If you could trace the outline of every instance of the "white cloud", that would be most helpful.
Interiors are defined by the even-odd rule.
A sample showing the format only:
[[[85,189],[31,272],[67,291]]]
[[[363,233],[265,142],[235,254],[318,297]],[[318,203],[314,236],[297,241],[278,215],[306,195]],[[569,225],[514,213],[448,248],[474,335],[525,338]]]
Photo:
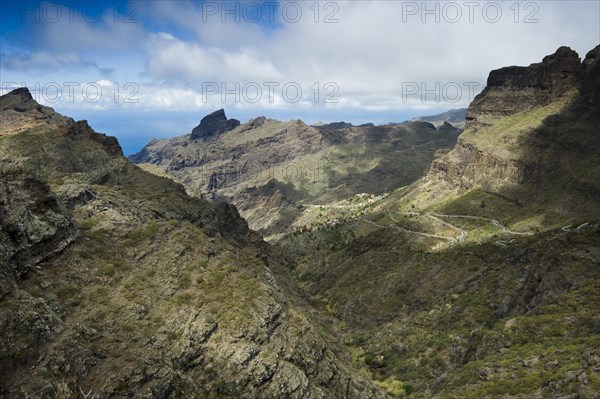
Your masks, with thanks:
[[[192,42],[184,42],[167,33],[151,34],[147,47],[149,54],[147,69],[149,77],[153,78],[192,83],[213,82],[221,82],[225,73],[230,82],[242,82],[280,80],[282,76],[267,59],[263,59],[255,49],[243,49],[235,51],[227,51],[212,46],[204,47]]]
[[[13,47],[23,49],[2,56],[3,80],[23,82],[32,74],[48,70],[60,71],[65,81],[97,82],[107,93],[100,102],[90,103],[74,101],[67,106],[137,109],[189,110],[201,108],[222,107],[249,110],[298,110],[298,118],[316,110],[328,110],[336,120],[335,113],[344,110],[387,110],[465,107],[472,97],[465,86],[468,82],[477,82],[481,91],[490,70],[509,65],[526,65],[539,61],[562,45],[572,46],[582,56],[600,42],[599,3],[586,1],[501,2],[502,16],[497,23],[487,22],[494,16],[488,2],[479,2],[473,13],[474,23],[469,22],[469,8],[466,2],[426,2],[428,8],[438,7],[440,22],[436,23],[432,14],[421,15],[424,2],[369,1],[319,2],[318,24],[313,2],[280,2],[275,15],[277,24],[252,23],[242,17],[238,24],[225,14],[228,22],[222,23],[220,14],[203,15],[202,3],[186,1],[137,2],[137,24],[116,23],[109,9],[97,23],[89,23],[75,13],[75,21],[61,20],[59,24],[42,23],[31,26],[31,36],[14,41]],[[211,82],[231,88],[255,82],[265,90],[258,101],[237,101],[234,94],[223,97],[219,93],[206,97],[201,96],[203,84]],[[286,4],[301,4],[302,16],[297,23],[287,22],[283,14]],[[301,86],[303,97],[296,102],[287,100],[281,88],[290,82]],[[444,88],[455,84],[464,89],[459,102],[445,101]],[[334,82],[339,89],[335,97],[338,103],[324,103],[327,82]],[[448,4],[455,4],[462,13],[461,21],[449,23],[454,14],[443,14],[444,6],[449,13]],[[138,102],[127,103],[123,101],[133,90],[123,90],[128,81],[136,85]],[[423,84],[428,88],[440,87],[437,101],[432,95],[424,96],[420,90]],[[109,100],[115,80],[120,86],[117,101]],[[115,70],[110,82],[97,65]],[[279,82],[271,98],[265,86],[267,82]],[[333,11],[338,23],[327,24],[322,21]],[[538,23],[523,23],[527,15],[538,19]],[[419,88],[417,93],[407,93],[407,88]],[[515,20],[515,3],[519,11],[517,24]],[[57,72],[47,78],[62,79]],[[222,8],[223,1],[211,2]],[[314,101],[316,86],[319,101]],[[245,0],[240,7],[253,3]]]
[[[502,3],[498,23],[488,22],[496,17],[494,2],[482,2],[473,11],[473,24],[469,20],[469,9],[464,2],[455,2],[464,14],[458,23],[447,23],[455,14],[443,14],[444,3],[428,3],[428,7],[439,4],[440,22],[436,24],[434,15],[424,15],[427,20],[423,24],[420,11],[414,15],[403,14],[409,2],[338,2],[339,10],[335,16],[340,22],[332,24],[314,23],[314,11],[307,8],[314,3],[303,3],[303,17],[296,23],[286,23],[278,12],[282,28],[260,34],[255,31],[257,26],[248,23],[228,24],[215,19],[200,24],[202,17],[197,8],[184,8],[186,16],[179,15],[176,9],[170,9],[171,18],[194,30],[198,36],[185,40],[155,35],[148,56],[149,77],[198,86],[198,82],[215,81],[231,83],[257,81],[296,82],[306,88],[317,82],[322,85],[328,82],[336,82],[340,89],[340,104],[375,109],[424,105],[419,101],[407,101],[402,90],[409,83],[431,87],[478,82],[482,90],[489,70],[508,65],[538,62],[561,45],[568,45],[585,52],[598,44],[598,4],[587,2],[536,2],[536,8],[526,7],[524,3]],[[465,106],[471,98],[465,95],[459,102],[444,102],[448,106]],[[431,107],[439,107],[441,103],[428,96]],[[523,23],[527,16],[538,19],[538,23]],[[235,41],[231,41],[227,32],[234,32]],[[420,9],[424,2],[413,2]],[[320,20],[326,13],[321,9]],[[159,7],[167,7],[162,1]]]

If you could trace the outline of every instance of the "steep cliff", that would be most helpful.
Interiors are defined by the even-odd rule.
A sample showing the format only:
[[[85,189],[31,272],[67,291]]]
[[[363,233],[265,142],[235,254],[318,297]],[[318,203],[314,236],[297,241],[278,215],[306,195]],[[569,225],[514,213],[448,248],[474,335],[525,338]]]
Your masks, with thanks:
[[[468,110],[466,130],[459,138],[455,147],[447,153],[435,157],[423,181],[416,184],[406,196],[421,206],[439,204],[441,198],[451,199],[474,190],[512,199],[514,203],[529,204],[544,202],[540,207],[548,216],[547,220],[559,222],[569,218],[568,204],[577,203],[577,214],[581,215],[584,209],[593,213],[595,201],[600,191],[597,177],[600,171],[597,149],[600,142],[600,136],[595,128],[600,122],[598,67],[598,47],[588,53],[583,63],[574,51],[562,46],[555,54],[545,57],[542,62],[528,67],[509,67],[490,72],[486,89],[475,98]]]

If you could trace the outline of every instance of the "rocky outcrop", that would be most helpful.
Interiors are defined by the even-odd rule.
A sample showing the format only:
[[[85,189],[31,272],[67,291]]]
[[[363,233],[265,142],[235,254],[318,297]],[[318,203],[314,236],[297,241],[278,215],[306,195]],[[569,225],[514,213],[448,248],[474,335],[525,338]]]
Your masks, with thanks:
[[[489,75],[486,88],[490,90],[494,88],[519,89],[530,87],[542,90],[547,90],[557,93],[563,88],[572,86],[578,79],[581,69],[581,60],[578,53],[568,47],[563,46],[557,49],[556,53],[544,57],[541,63],[533,64],[527,67],[511,66],[492,71]]]
[[[0,97],[0,114],[2,114],[2,118],[0,118],[0,136],[7,134],[19,132],[40,125],[69,125],[74,122],[73,119],[63,116],[55,112],[52,108],[41,105],[36,102],[27,88],[18,88],[5,95]]]
[[[61,203],[46,181],[32,170],[6,159],[0,159],[0,231],[4,239],[0,239],[0,243],[2,255],[0,259],[0,278],[18,280],[35,266],[66,248],[77,236],[78,230],[69,210]]]
[[[478,118],[485,116],[502,117],[529,109],[546,105],[570,90],[579,87],[581,83],[582,64],[578,54],[574,51],[567,47],[561,47],[553,54],[545,57],[541,63],[533,64],[527,67],[513,66],[503,68],[490,72],[485,89],[473,100],[468,109],[466,117],[467,121],[466,129],[477,128]]]
[[[439,181],[456,190],[463,191],[476,187],[495,190],[513,185],[533,184],[556,181],[559,176],[573,175],[582,153],[590,152],[596,139],[594,129],[587,131],[578,126],[583,122],[594,118],[598,111],[598,58],[599,46],[588,54],[582,63],[577,53],[566,47],[559,48],[555,53],[544,58],[542,62],[525,67],[509,67],[490,72],[487,87],[474,100],[468,108],[466,130],[461,136],[453,150],[434,159],[425,179],[430,182]],[[569,164],[572,171],[560,170]]]
[[[191,136],[192,140],[207,139],[212,138],[220,134],[234,129],[240,125],[240,121],[233,119],[227,119],[224,110],[220,109],[204,117],[199,125],[192,130]]]

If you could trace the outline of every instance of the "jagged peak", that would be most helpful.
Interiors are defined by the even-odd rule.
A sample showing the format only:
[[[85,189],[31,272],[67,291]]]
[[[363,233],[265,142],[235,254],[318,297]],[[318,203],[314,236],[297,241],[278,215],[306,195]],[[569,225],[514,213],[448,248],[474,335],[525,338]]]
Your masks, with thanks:
[[[54,109],[40,104],[34,99],[27,87],[20,87],[0,97],[0,135],[16,133],[20,132],[39,124],[64,125],[70,125],[74,120],[64,116],[54,111]]]
[[[21,87],[11,91],[3,96],[12,96],[19,97],[25,101],[29,100],[33,100],[33,97],[27,87]]]
[[[227,120],[224,109],[222,108],[220,109],[215,111],[209,114],[202,118],[201,123],[211,119],[220,119]]]
[[[305,122],[300,119],[293,119],[289,121],[290,125],[293,126],[304,127],[308,127],[308,124],[307,126]]]
[[[542,63],[545,64],[550,64],[556,60],[575,59],[580,63],[580,58],[578,53],[567,46],[561,46],[554,53],[543,58]]]
[[[250,120],[245,124],[255,127],[262,126],[267,120],[268,119],[264,116],[260,116]]]
[[[267,118],[264,116],[260,116],[258,117],[250,120],[244,124],[242,126],[239,131],[241,133],[252,130],[258,128],[262,126],[267,122]]]
[[[191,138],[194,140],[199,139],[205,139],[213,137],[217,135],[234,129],[240,125],[240,121],[235,119],[227,119],[224,109],[220,109],[209,114],[202,118],[200,124],[192,130]]]
[[[27,87],[22,87],[13,90],[1,96],[0,97],[0,109],[4,110],[13,109],[22,109],[26,105],[30,108],[34,105],[39,105],[35,100]]]
[[[457,129],[456,127],[449,122],[448,121],[444,121],[442,125],[437,129],[441,131],[444,130],[453,130]]]

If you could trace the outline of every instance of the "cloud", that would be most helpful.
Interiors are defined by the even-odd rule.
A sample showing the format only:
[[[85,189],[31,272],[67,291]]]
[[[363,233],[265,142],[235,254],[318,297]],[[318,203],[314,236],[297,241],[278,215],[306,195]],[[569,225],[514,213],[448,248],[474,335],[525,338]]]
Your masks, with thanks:
[[[295,23],[287,22],[281,11],[276,14],[281,28],[257,33],[258,25],[249,23],[222,23],[218,16],[204,21],[198,8],[186,2],[181,12],[159,1],[156,9],[169,8],[169,20],[195,32],[195,37],[180,39],[166,33],[154,35],[148,48],[147,72],[149,77],[198,89],[199,82],[216,81],[228,84],[267,81],[296,82],[304,88],[334,82],[339,87],[338,106],[390,109],[396,107],[423,106],[423,99],[433,107],[467,105],[472,98],[467,86],[477,82],[481,91],[490,70],[513,64],[525,65],[536,62],[562,45],[569,45],[580,51],[587,51],[599,42],[597,13],[598,5],[587,2],[572,2],[568,4],[557,2],[529,2],[535,7],[527,8],[524,3],[517,3],[520,8],[511,10],[508,3],[481,2],[472,10],[457,1],[462,17],[456,23],[448,22],[457,18],[440,2],[428,2],[424,11],[422,2],[336,2],[336,7],[326,11],[323,1],[318,18],[308,3],[302,3],[302,17]],[[457,86],[465,89],[458,102],[443,90]],[[338,23],[324,24],[325,11],[334,12]],[[419,87],[419,92],[407,98],[406,85]],[[407,14],[407,3],[418,7],[417,13]],[[421,88],[438,91],[432,95],[423,95]]]
[[[371,1],[315,2],[281,1],[276,8],[262,11],[262,20],[255,22],[246,15],[232,15],[221,7],[237,7],[238,13],[266,3],[261,1],[227,2],[176,1],[135,2],[135,23],[123,23],[123,14],[116,20],[111,8],[105,9],[100,19],[93,23],[75,12],[72,22],[67,17],[56,23],[27,21],[25,34],[11,40],[14,51],[2,54],[3,79],[22,82],[26,75],[56,71],[92,82],[106,77],[123,85],[131,81],[138,88],[137,103],[111,102],[101,106],[144,109],[187,110],[214,106],[250,110],[297,110],[299,117],[310,112],[325,110],[333,114],[347,110],[382,110],[455,108],[467,105],[475,93],[471,89],[482,90],[490,70],[509,65],[526,65],[537,62],[563,45],[571,46],[582,55],[600,42],[599,3],[586,1],[554,2],[449,2]],[[253,82],[264,91],[257,101],[244,101],[252,97]],[[220,92],[205,96],[207,84],[216,84]],[[294,84],[302,89],[302,97],[292,102]],[[265,85],[271,82],[279,83],[271,94]],[[223,96],[222,88],[239,92]],[[324,102],[331,94],[336,102]],[[300,6],[297,20],[291,17]],[[268,11],[273,13],[273,21],[268,21]],[[208,16],[207,6],[216,8]],[[456,99],[456,88],[462,91]]]
[[[258,49],[251,48],[228,51],[212,46],[203,47],[193,42],[184,42],[167,33],[152,34],[146,47],[149,53],[148,57],[147,72],[149,77],[168,80],[176,80],[194,83],[219,80],[226,74],[228,79],[235,81],[256,81],[279,80],[283,78],[270,61],[261,56]]]
[[[2,61],[0,65],[8,70],[24,70],[36,73],[48,71],[55,71],[59,70],[68,71],[86,69],[91,69],[95,70],[103,76],[109,76],[114,73],[114,69],[100,67],[94,62],[81,59],[79,55],[74,52],[59,54],[42,51],[41,52],[19,53],[13,53],[9,54],[5,53],[1,54]]]

